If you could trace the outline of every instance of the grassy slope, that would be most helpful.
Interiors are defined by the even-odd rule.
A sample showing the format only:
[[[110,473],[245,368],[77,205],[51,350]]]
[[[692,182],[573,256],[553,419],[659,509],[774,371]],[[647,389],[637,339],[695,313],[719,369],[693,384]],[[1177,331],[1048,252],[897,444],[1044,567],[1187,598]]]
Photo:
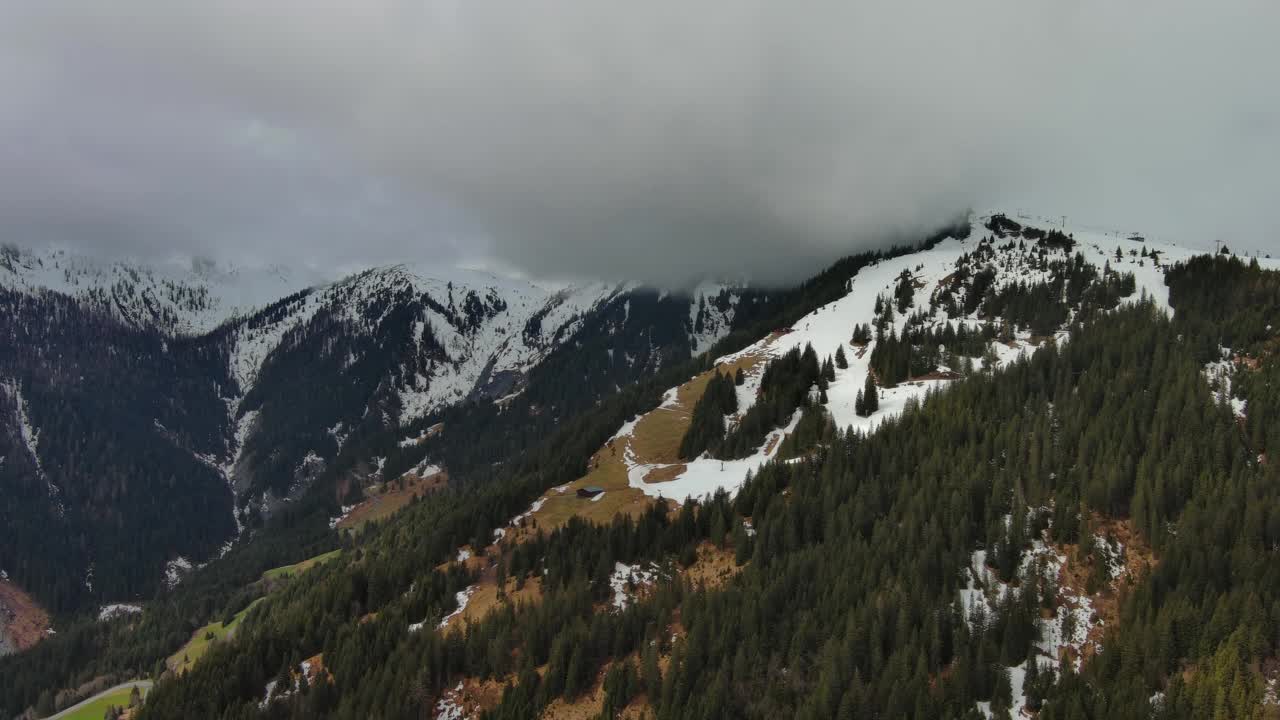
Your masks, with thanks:
[[[102,720],[108,708],[112,706],[127,708],[129,704],[131,688],[124,688],[113,693],[99,697],[72,713],[65,716],[60,720]],[[146,693],[144,688],[143,692],[144,698]]]
[[[544,496],[544,503],[532,517],[540,529],[549,530],[564,524],[575,515],[600,523],[607,523],[618,513],[637,516],[648,507],[650,500],[644,493],[629,486],[627,468],[623,460],[629,449],[640,464],[679,464],[678,452],[681,441],[690,424],[693,407],[701,397],[712,376],[712,370],[707,370],[678,387],[676,401],[672,406],[656,408],[639,419],[631,436],[620,438],[600,449],[592,458],[589,472],[581,478],[568,484],[562,493],[553,489]],[[763,355],[752,354],[718,366],[719,371],[732,373],[740,368],[751,373],[764,359]],[[595,502],[576,497],[576,489],[597,485],[605,490],[604,497]],[[656,482],[660,477],[647,477],[647,482]]]
[[[234,616],[231,622],[225,625],[220,621],[213,622],[195,631],[190,640],[167,660],[167,666],[172,670],[179,673],[185,672],[206,653],[211,642],[222,640],[232,633],[244,618],[263,598],[255,600]],[[212,640],[207,637],[211,632],[213,636]]]
[[[185,645],[167,659],[167,667],[176,672],[185,672],[205,654],[211,642],[223,640],[232,633],[247,614],[263,598],[259,598],[235,615],[230,623],[225,625],[220,621],[212,622],[196,631]],[[280,581],[304,572],[317,565],[337,557],[343,552],[340,548],[294,564],[271,569],[263,573],[263,579],[267,581]],[[212,640],[206,637],[212,633]]]
[[[220,621],[214,621],[196,630],[188,641],[165,661],[171,671],[182,673],[191,668],[207,651],[210,644],[224,639],[233,633],[243,619],[263,598],[258,598],[232,617],[231,622],[225,625]],[[263,580],[269,582],[278,582],[305,572],[315,566],[340,556],[342,549],[336,549],[294,564],[278,567],[265,571],[262,576]]]
[[[447,486],[448,477],[446,472],[438,472],[423,478],[410,472],[405,475],[403,486],[398,482],[381,483],[367,490],[369,497],[360,503],[337,524],[339,530],[348,530],[358,533],[369,523],[384,520],[408,505],[414,497],[420,498],[430,493],[438,491]]]
[[[294,564],[275,568],[265,571],[262,576],[265,581],[277,580],[303,573],[316,565],[337,557],[343,552],[340,548]]]

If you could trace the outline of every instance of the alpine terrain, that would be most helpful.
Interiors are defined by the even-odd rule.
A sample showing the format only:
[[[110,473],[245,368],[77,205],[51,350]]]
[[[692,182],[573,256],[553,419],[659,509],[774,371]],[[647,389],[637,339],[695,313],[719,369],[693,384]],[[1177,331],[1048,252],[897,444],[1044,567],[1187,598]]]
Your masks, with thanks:
[[[787,290],[711,281],[677,294],[625,283],[552,286],[473,271],[394,264],[326,282],[276,269],[251,278],[203,263],[181,272],[6,247],[0,265],[0,515],[4,520],[0,716],[43,717],[131,681],[154,681],[132,710],[134,718],[1044,718],[1280,718],[1280,436],[1280,260],[1202,249],[1015,212],[987,211],[895,248],[851,255]]]

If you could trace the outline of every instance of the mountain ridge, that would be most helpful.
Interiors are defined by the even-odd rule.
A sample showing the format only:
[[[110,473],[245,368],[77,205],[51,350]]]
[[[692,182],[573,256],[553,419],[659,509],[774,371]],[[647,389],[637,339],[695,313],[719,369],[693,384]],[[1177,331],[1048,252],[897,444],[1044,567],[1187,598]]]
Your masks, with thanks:
[[[0,357],[0,374],[14,408],[0,416],[0,430],[20,439],[40,468],[41,453],[54,452],[57,418],[75,410],[87,393],[111,396],[94,422],[146,444],[151,438],[188,457],[171,456],[165,470],[186,477],[218,475],[234,500],[226,506],[230,533],[193,553],[193,546],[172,552],[164,574],[168,577],[226,551],[230,542],[306,492],[354,439],[386,435],[459,403],[508,401],[524,391],[529,375],[555,350],[578,336],[583,325],[617,302],[622,318],[608,326],[595,322],[593,332],[645,334],[644,326],[628,323],[629,307],[648,291],[632,286],[601,283],[552,287],[482,271],[404,263],[368,269],[336,281],[296,289],[274,270],[265,287],[291,291],[255,308],[230,303],[216,293],[217,272],[208,265],[174,275],[115,260],[101,265],[63,251],[31,252],[5,246],[0,271],[0,292],[8,292],[10,353]],[[140,359],[151,364],[150,389],[178,383],[187,394],[163,393],[183,411],[155,413],[135,398],[117,394],[108,380],[86,385],[81,376],[93,361],[83,342],[90,336],[108,340],[99,349],[129,367]],[[667,339],[682,357],[729,328],[714,309],[700,315],[709,326],[695,333],[691,299],[644,319],[674,329]],[[634,355],[618,357],[624,379],[655,371],[662,363]],[[90,477],[57,477],[48,486],[97,484]],[[46,321],[57,313],[71,313],[78,331]],[[87,578],[79,595],[97,595],[87,577],[93,564],[83,564],[74,572]],[[0,561],[16,579],[26,576],[15,556]],[[109,443],[96,463],[107,470],[114,464]],[[138,597],[115,589],[104,601],[135,601]],[[55,492],[47,511],[58,517],[62,494]],[[55,377],[76,372],[76,382],[55,382]],[[130,350],[114,346],[127,335]],[[21,440],[43,435],[45,444]],[[26,412],[33,396],[41,406]]]

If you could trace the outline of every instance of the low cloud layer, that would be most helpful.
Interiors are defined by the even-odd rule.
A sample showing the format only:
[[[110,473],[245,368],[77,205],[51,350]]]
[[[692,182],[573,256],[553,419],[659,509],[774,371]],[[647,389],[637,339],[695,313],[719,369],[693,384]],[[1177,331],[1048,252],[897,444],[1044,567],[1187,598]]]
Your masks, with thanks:
[[[12,3],[0,8],[0,240],[32,244],[54,241],[112,252],[201,254],[253,260],[345,265],[405,259],[485,263],[535,274],[627,277],[676,285],[704,271],[782,281],[802,276],[838,255],[920,232],[969,207],[1025,208],[1207,245],[1220,237],[1236,248],[1280,252],[1280,223],[1272,209],[1280,157],[1280,93],[1274,89],[1280,7],[1270,0],[1199,2],[849,0],[785,3],[751,0],[621,3],[562,0],[302,2],[124,0],[114,4]]]

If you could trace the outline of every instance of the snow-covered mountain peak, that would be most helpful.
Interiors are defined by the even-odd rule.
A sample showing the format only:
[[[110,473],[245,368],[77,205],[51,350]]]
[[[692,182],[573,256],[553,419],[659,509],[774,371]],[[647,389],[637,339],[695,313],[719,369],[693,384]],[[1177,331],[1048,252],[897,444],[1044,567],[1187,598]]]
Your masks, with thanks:
[[[821,393],[821,401],[836,426],[868,432],[964,374],[1007,364],[1051,341],[1065,342],[1070,322],[1118,305],[1150,299],[1157,308],[1172,314],[1164,273],[1174,264],[1211,251],[1127,232],[1074,226],[1059,219],[993,211],[972,214],[965,237],[949,237],[920,250],[882,259],[864,266],[850,279],[844,295],[739,351],[716,359],[717,367],[749,367],[738,393],[738,414],[724,421],[731,428],[756,401],[766,363],[811,346],[821,359],[841,355],[845,358]],[[751,469],[777,455],[779,434],[769,434],[757,452],[743,459],[723,460],[706,455],[671,466],[660,484],[643,481],[656,466],[627,458],[629,486],[651,495],[680,499],[702,497],[722,488],[733,493]],[[878,409],[865,414],[857,409],[869,377],[878,387]],[[691,313],[697,313],[698,296],[706,300],[716,289],[699,289]],[[1279,259],[1257,258],[1261,266],[1280,270]],[[778,431],[791,432],[800,418],[799,411]],[[968,346],[955,340],[957,330],[973,340]]]
[[[56,247],[31,249],[0,245],[0,286],[23,292],[52,291],[68,295],[137,327],[154,327],[171,334],[192,335],[206,333],[229,319],[245,314],[299,290],[329,280],[320,273],[281,266],[247,267],[227,267],[206,259],[153,263],[132,259],[103,259]]]

